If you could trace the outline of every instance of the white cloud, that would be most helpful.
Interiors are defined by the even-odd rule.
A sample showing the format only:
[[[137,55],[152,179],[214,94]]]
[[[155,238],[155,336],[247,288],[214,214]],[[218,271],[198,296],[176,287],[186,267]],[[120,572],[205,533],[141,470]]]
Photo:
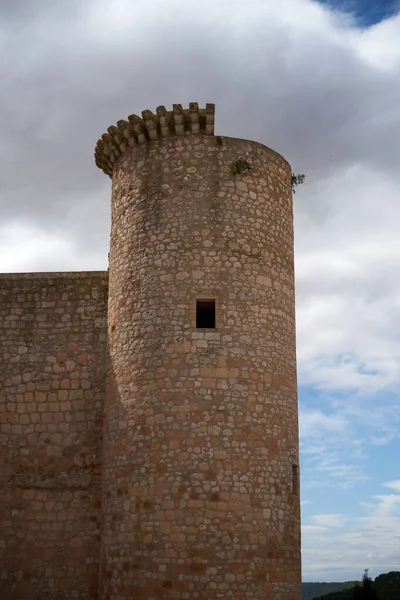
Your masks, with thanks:
[[[400,64],[400,48],[397,42],[400,26],[400,14],[385,20],[375,25],[369,29],[358,33],[354,40],[355,47],[360,57],[373,67],[390,72]]]
[[[382,435],[378,436],[372,436],[371,438],[371,442],[373,445],[380,446],[384,446],[396,439],[397,435],[397,431],[395,430],[390,430],[392,431],[382,432]]]
[[[301,529],[303,534],[310,535],[316,535],[323,534],[327,532],[327,528],[325,527],[314,525],[302,525]]]
[[[321,514],[317,515],[312,515],[311,519],[315,525],[325,527],[339,527],[343,525],[345,521],[344,515],[339,514]]]
[[[306,500],[301,500],[301,505],[302,507],[307,505],[312,504],[312,501],[308,499]]]
[[[395,480],[397,481],[393,481],[382,484],[387,487],[391,488],[400,493],[400,480]]]
[[[305,580],[329,580],[338,581],[348,579],[361,579],[365,568],[369,568],[371,577],[392,570],[397,570],[400,559],[400,507],[399,502],[400,496],[386,495],[375,496],[375,501],[363,504],[368,513],[367,517],[352,517],[344,515],[315,515],[310,519],[314,523],[324,523],[324,526],[304,524],[302,528],[303,538],[303,575]]]
[[[344,174],[344,186],[339,186],[338,180],[327,181],[322,201],[330,204],[331,215],[319,222],[318,228],[310,227],[310,208],[298,205],[297,266],[297,321],[300,381],[317,385],[326,389],[354,389],[369,393],[378,391],[384,387],[397,385],[400,381],[400,346],[397,332],[400,325],[400,289],[394,275],[400,267],[400,247],[394,215],[398,214],[397,185],[394,177],[358,166]]]
[[[327,433],[340,433],[346,430],[348,422],[344,417],[338,414],[326,414],[319,410],[311,410],[306,408],[301,410],[300,419],[300,436],[304,438],[310,436],[314,438],[325,438]]]
[[[2,268],[6,271],[18,271],[22,261],[23,261],[27,271],[33,271],[38,261],[42,262],[44,270],[54,270],[59,263],[61,270],[66,256],[70,260],[73,249],[73,243],[65,237],[61,231],[56,231],[46,234],[38,229],[30,226],[25,226],[17,223],[15,224],[2,227],[0,234],[0,254],[2,258]]]
[[[379,502],[376,507],[374,512],[374,516],[384,518],[394,515],[400,516],[400,495],[391,494],[389,495],[378,495],[374,496]]]
[[[83,258],[80,254],[80,247],[73,235],[74,228],[43,228],[22,220],[9,223],[0,228],[0,254],[1,270],[5,272],[33,272],[37,270],[37,264],[40,263],[42,271],[60,271],[69,270],[73,271],[88,270],[95,270],[99,262],[99,253],[95,246],[92,252],[86,251]]]

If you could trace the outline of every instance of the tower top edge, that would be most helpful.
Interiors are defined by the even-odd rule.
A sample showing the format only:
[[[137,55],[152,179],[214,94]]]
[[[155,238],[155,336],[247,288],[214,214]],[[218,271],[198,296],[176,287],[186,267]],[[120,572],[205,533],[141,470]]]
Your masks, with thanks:
[[[159,106],[155,113],[147,109],[142,111],[142,118],[135,114],[129,115],[127,120],[119,120],[116,126],[112,124],[97,142],[95,150],[95,164],[109,176],[113,173],[114,162],[130,147],[145,144],[153,140],[161,139],[178,136],[202,134],[207,135],[214,135],[215,109],[215,104],[207,103],[205,108],[199,108],[198,103],[192,101],[187,108],[183,109],[181,104],[173,104],[173,108],[169,111],[163,106]]]

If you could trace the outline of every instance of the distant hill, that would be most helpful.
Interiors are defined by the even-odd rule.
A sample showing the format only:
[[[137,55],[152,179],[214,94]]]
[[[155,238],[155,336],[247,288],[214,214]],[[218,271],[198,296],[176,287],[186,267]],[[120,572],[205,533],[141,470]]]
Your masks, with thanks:
[[[354,581],[337,583],[339,582],[306,582],[302,584],[302,600],[312,600],[320,596],[347,589],[353,588],[357,582]],[[326,600],[327,596],[324,596],[324,600]]]
[[[313,599],[316,600],[354,600],[354,595],[353,593],[354,587],[353,585],[349,588],[345,589],[341,591],[334,592],[317,596]]]
[[[378,593],[380,600],[400,600],[400,572],[395,571],[377,576],[374,581],[374,587]],[[310,598],[314,598],[314,600],[353,600],[353,589],[348,589],[348,588],[341,591],[332,591],[327,593],[324,591],[318,596],[303,596],[303,600]],[[302,584],[304,585],[322,585],[324,584]],[[351,584],[350,588],[353,588],[354,584]]]

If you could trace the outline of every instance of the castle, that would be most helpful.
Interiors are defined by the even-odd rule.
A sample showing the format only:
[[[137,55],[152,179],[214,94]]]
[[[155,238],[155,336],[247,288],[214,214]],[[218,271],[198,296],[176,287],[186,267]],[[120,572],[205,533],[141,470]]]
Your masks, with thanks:
[[[0,600],[151,600],[162,599],[301,600],[300,517],[294,291],[293,211],[290,166],[279,154],[259,143],[214,135],[214,105],[191,103],[188,110],[176,104],[171,112],[160,106],[155,115],[149,110],[109,128],[96,145],[95,162],[112,180],[112,222],[108,272],[5,274],[0,276],[0,428]]]

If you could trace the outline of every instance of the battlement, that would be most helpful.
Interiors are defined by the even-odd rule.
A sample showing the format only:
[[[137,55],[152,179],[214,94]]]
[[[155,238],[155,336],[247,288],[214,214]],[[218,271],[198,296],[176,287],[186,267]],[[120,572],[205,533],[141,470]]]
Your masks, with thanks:
[[[214,135],[214,125],[215,105],[207,103],[205,109],[199,109],[198,103],[191,102],[188,109],[183,109],[181,104],[173,104],[173,111],[169,111],[163,106],[158,106],[155,114],[150,110],[142,110],[142,118],[134,114],[129,116],[127,120],[118,120],[117,126],[111,125],[97,142],[95,152],[95,163],[105,173],[111,177],[116,160],[130,147],[146,143],[157,139],[190,134],[197,134]]]

